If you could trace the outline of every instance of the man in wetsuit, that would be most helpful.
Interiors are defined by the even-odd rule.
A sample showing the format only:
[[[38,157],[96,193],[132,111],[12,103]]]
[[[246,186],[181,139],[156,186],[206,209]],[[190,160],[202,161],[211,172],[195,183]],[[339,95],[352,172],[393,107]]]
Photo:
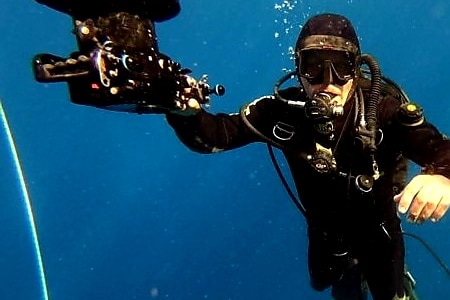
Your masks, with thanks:
[[[450,141],[425,119],[419,106],[409,102],[406,96],[397,85],[381,76],[376,61],[368,55],[361,53],[358,38],[351,23],[343,16],[332,14],[322,14],[310,18],[300,32],[295,50],[296,74],[302,86],[276,90],[275,95],[262,97],[245,106],[239,114],[212,114],[205,111],[194,97],[185,101],[181,108],[167,114],[167,120],[183,143],[192,150],[201,153],[210,153],[234,149],[256,142],[267,143],[282,150],[290,167],[308,226],[309,246],[308,258],[311,286],[319,292],[331,287],[334,299],[366,299],[363,282],[367,284],[374,300],[417,299],[411,287],[411,280],[405,280],[404,243],[398,213],[407,213],[410,221],[420,223],[429,220],[436,222],[444,216],[450,203]],[[416,176],[407,184],[402,184],[399,175],[404,174],[405,158],[422,166],[422,173]],[[369,65],[370,75],[360,67],[364,64]]]

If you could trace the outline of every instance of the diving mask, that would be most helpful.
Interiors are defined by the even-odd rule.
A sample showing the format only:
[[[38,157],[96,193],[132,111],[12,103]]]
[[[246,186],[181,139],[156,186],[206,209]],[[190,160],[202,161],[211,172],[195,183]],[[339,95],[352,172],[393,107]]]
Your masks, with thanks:
[[[306,79],[311,84],[334,83],[341,86],[348,82],[351,79],[355,77],[356,71],[356,56],[352,52],[336,50],[328,50],[308,49],[300,52],[299,76]]]

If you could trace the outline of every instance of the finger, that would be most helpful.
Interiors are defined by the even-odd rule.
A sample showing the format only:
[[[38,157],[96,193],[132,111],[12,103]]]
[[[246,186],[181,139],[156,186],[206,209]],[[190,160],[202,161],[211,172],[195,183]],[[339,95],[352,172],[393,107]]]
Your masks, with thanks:
[[[419,216],[420,217],[415,217],[410,215],[407,220],[412,223],[419,225],[423,224],[425,221],[425,219],[424,219]]]
[[[425,220],[429,219],[431,216],[436,210],[442,198],[441,196],[436,202],[436,200],[427,202],[424,206],[422,210],[419,215],[419,218]]]
[[[394,196],[394,202],[398,203],[401,199],[404,193],[404,190],[402,190],[399,194],[395,195]]]
[[[450,204],[450,199],[447,197],[443,197],[437,206],[437,207],[430,217],[430,219],[432,222],[436,222],[440,220],[442,218],[449,208]]]
[[[424,185],[420,190],[415,196],[411,205],[409,209],[409,216],[408,218],[414,222],[418,223],[422,223],[429,218],[429,217],[435,210],[442,197],[442,193],[436,190],[433,185]]]
[[[413,204],[410,208],[411,215],[416,215],[419,219],[426,220],[430,218],[430,217],[438,207],[438,206],[444,198],[445,194],[441,188],[439,188],[439,185],[433,184],[431,180],[430,184],[426,184],[419,192],[416,196],[414,200]],[[445,201],[441,203],[445,204]],[[422,202],[424,204],[422,207]]]
[[[417,190],[411,188],[409,189],[405,189],[401,197],[398,201],[398,211],[401,213],[406,213],[410,207],[417,193]]]
[[[414,199],[421,189],[423,185],[421,181],[422,180],[415,180],[419,178],[415,177],[405,188],[402,193],[403,193],[398,203],[398,211],[401,213],[406,213],[410,207]],[[422,206],[419,211],[424,207]]]
[[[434,199],[436,198],[427,187],[426,185],[421,187],[413,197],[412,203],[410,204],[409,211],[412,215],[419,216],[422,211],[427,203],[430,202],[437,202],[440,200],[441,196],[440,194],[438,199]]]

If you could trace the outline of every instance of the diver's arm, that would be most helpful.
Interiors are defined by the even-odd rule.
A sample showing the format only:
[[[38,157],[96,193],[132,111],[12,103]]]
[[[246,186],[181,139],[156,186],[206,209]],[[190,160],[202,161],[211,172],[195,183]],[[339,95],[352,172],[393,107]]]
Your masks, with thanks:
[[[238,114],[229,115],[224,113],[212,114],[202,109],[192,116],[182,116],[174,114],[167,114],[167,121],[174,130],[180,141],[193,151],[201,153],[213,153],[236,148],[243,146],[252,142],[256,142],[257,138],[248,128]]]
[[[389,146],[394,148],[406,157],[419,165],[423,168],[424,173],[440,174],[450,179],[450,140],[432,124],[425,117],[420,106],[414,103],[406,103],[402,105],[398,100],[392,97],[385,96],[380,103],[378,110],[379,124],[382,126],[383,132]]]
[[[405,137],[403,147],[403,153],[409,158],[423,168],[423,173],[428,174],[440,174],[450,179],[450,140],[444,135],[433,125],[425,120],[421,125],[404,129]]]
[[[433,222],[440,220],[446,213],[450,205],[450,179],[440,174],[421,174],[413,177],[400,194],[394,196],[394,201],[398,203],[398,212],[403,214],[408,212],[408,220],[412,222],[420,224],[427,220],[431,220]]]
[[[184,100],[181,109],[172,111],[167,117],[169,123],[175,130],[181,141],[192,150],[203,153],[210,153],[219,151],[233,149],[254,142],[262,142],[267,143],[277,148],[284,149],[295,145],[290,139],[274,138],[284,130],[279,127],[281,122],[286,126],[300,124],[304,116],[303,110],[299,111],[291,105],[279,100],[273,95],[265,95],[243,106],[238,114],[212,114],[203,109],[194,99],[187,99],[193,102]],[[294,87],[279,91],[282,96],[286,99],[292,99],[299,100],[304,98],[303,91]],[[277,130],[277,135],[273,132]],[[189,93],[186,94],[189,98]]]
[[[205,153],[212,153],[237,148],[255,142],[261,142],[264,140],[256,134],[246,123],[240,114],[227,114],[223,113],[213,114],[198,106],[198,109],[193,109],[187,117],[183,112],[177,111],[167,114],[167,121],[175,131],[179,139],[190,149],[196,152]],[[252,123],[253,126],[258,127],[266,123],[268,116],[263,113],[273,111],[272,107],[273,101],[273,97],[263,97],[255,101],[245,107],[244,113],[248,122]]]
[[[406,107],[406,111],[401,112],[401,108],[397,109],[392,123],[394,128],[397,145],[405,156],[421,166],[422,166],[423,173],[414,177],[399,194],[394,197],[394,201],[398,203],[398,212],[403,214],[408,212],[408,220],[420,224],[427,220],[435,222],[441,219],[446,213],[450,205],[450,140],[444,135],[432,124],[428,122],[421,114],[421,109],[414,105]],[[385,109],[385,113],[390,111]],[[407,115],[411,113],[409,117]]]
[[[408,213],[408,219],[413,222],[420,224],[427,220],[435,222],[441,219],[446,213],[450,205],[450,140],[442,134],[431,124],[424,121],[424,124],[411,129],[408,134],[410,143],[406,152],[409,157],[422,166],[422,174],[413,177],[400,194],[395,196],[394,201],[398,202],[398,211],[401,213]]]

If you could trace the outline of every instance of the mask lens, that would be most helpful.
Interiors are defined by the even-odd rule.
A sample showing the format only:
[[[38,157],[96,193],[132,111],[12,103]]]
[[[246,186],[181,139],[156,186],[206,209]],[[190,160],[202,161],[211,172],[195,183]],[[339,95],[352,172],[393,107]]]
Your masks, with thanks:
[[[326,68],[331,68],[334,79],[338,79],[339,83],[344,83],[351,79],[355,74],[355,66],[356,62],[355,55],[351,52],[332,50],[306,50],[301,52],[300,61],[300,76],[305,78],[311,83],[323,83],[323,74]]]

